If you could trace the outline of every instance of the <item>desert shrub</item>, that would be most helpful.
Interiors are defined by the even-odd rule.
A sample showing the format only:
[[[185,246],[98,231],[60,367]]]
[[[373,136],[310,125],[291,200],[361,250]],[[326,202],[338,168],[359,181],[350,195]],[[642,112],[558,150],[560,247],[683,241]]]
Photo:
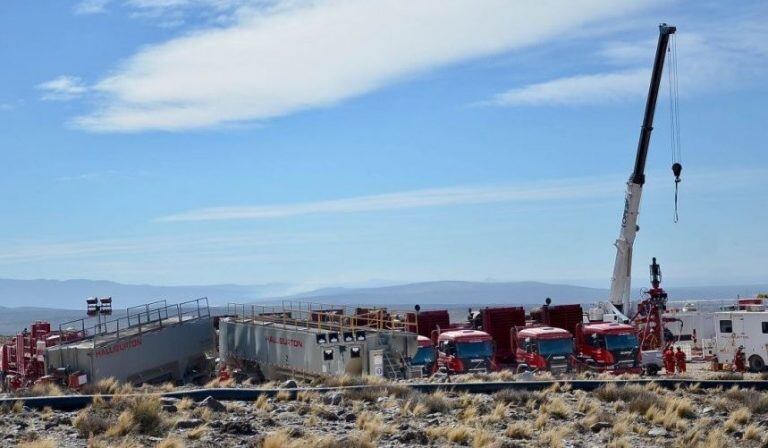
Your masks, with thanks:
[[[41,382],[43,383],[34,384],[33,387],[18,394],[20,396],[59,396],[63,395],[63,392],[59,385],[49,382]]]
[[[207,431],[208,433],[209,428],[205,425],[201,425],[188,431],[186,435],[188,439],[193,440],[199,440]]]
[[[330,436],[302,440],[304,447],[317,448],[374,448],[375,445],[367,438],[365,434],[353,432],[353,433],[341,438]]]
[[[660,408],[665,408],[664,401],[659,394],[644,387],[636,384],[631,384],[619,387],[614,384],[608,384],[599,388],[595,391],[595,396],[599,399],[605,402],[622,402],[627,404],[627,409],[632,412],[639,414],[645,414],[647,410],[653,406]]]
[[[341,393],[345,399],[356,401],[363,401],[367,402],[372,403],[376,402],[379,397],[383,396],[381,389],[373,387],[356,387],[354,388],[346,389]]]
[[[517,389],[502,389],[493,395],[494,400],[507,404],[518,405],[525,405],[529,401],[535,399],[535,395],[531,392],[527,390]]]
[[[411,401],[416,404],[424,407],[425,414],[440,413],[447,413],[456,407],[456,403],[443,392],[441,391],[436,391],[433,393],[428,394],[420,393],[415,394],[411,397]]]
[[[571,413],[570,407],[563,399],[559,397],[554,397],[550,402],[546,404],[546,412],[552,416],[556,418],[562,419],[566,419],[570,417]]]
[[[156,446],[156,448],[184,448],[184,442],[177,438],[172,437],[168,437],[160,441]]]
[[[743,436],[743,440],[748,440],[759,441],[764,439],[764,432],[761,426],[753,423],[749,425],[744,429]]]
[[[742,407],[732,412],[729,417],[725,422],[724,427],[727,432],[734,432],[738,430],[740,426],[747,424],[751,418],[751,414],[747,407]]]
[[[522,421],[518,421],[508,425],[505,431],[505,435],[511,439],[530,439],[533,434],[533,430],[530,424],[526,422]]]
[[[376,440],[383,434],[392,432],[392,428],[385,424],[380,416],[374,413],[365,411],[361,413],[356,420],[356,427],[367,434],[372,440]]]
[[[564,448],[564,439],[569,435],[571,430],[568,426],[557,426],[541,433],[539,437],[539,443],[544,446],[552,448]]]
[[[73,421],[73,425],[82,437],[86,437],[103,433],[110,427],[109,421],[92,407],[87,407],[79,412]]]
[[[446,436],[449,441],[455,443],[461,444],[465,444],[469,441],[472,436],[474,431],[473,429],[463,425],[459,425],[454,427],[449,430]]]
[[[291,444],[291,438],[286,431],[278,431],[269,434],[263,439],[262,444],[262,448],[288,448]]]
[[[153,396],[148,396],[136,399],[129,408],[134,422],[139,432],[145,434],[151,434],[158,433],[165,425],[165,421],[161,411],[161,405],[159,397]]]
[[[488,431],[481,428],[475,428],[473,432],[472,443],[472,448],[483,448],[491,446],[496,442],[496,438]]]

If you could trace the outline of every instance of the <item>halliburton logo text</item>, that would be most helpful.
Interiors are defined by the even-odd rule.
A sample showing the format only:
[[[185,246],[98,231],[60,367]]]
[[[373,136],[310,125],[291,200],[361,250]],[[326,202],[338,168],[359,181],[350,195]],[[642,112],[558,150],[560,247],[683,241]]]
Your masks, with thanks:
[[[292,339],[281,337],[277,338],[273,336],[266,336],[266,340],[268,343],[275,344],[284,345],[297,348],[302,348],[304,343],[300,340]]]
[[[130,340],[126,341],[119,342],[108,346],[97,348],[95,352],[96,357],[100,357],[109,355],[131,349],[139,346],[143,343],[140,338],[135,338]]]

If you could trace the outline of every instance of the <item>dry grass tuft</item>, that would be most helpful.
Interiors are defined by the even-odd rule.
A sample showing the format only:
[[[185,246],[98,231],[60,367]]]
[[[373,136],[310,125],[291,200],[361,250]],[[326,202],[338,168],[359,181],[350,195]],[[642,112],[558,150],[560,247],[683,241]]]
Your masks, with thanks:
[[[571,411],[570,407],[562,398],[558,397],[554,397],[550,402],[542,406],[542,412],[545,412],[549,414],[553,417],[560,419],[568,419],[571,415]]]
[[[291,438],[286,431],[278,431],[268,435],[263,439],[261,447],[264,448],[288,448],[291,444]]]
[[[232,387],[235,383],[235,379],[231,378],[224,380],[222,380],[217,377],[211,380],[203,386],[206,388],[225,388]]]
[[[631,448],[631,445],[628,439],[622,437],[617,439],[613,440],[607,444],[607,448]]]
[[[92,407],[87,407],[79,412],[73,421],[73,426],[79,433],[83,437],[87,437],[103,433],[110,427],[110,423]]]
[[[751,417],[751,413],[746,407],[742,407],[732,412],[729,417],[724,424],[724,427],[727,432],[733,432],[737,431],[740,427],[748,423]]]
[[[23,392],[20,396],[61,396],[64,394],[60,386],[54,383],[48,382],[44,382],[40,383],[34,384],[32,388]]]
[[[129,410],[125,410],[118,416],[117,421],[108,428],[106,432],[107,437],[116,437],[123,436],[127,434],[132,431],[135,426],[135,423],[132,414]]]
[[[290,401],[293,395],[291,391],[289,390],[284,389],[279,391],[275,397],[275,400],[278,402]]]
[[[557,426],[541,433],[539,437],[539,443],[544,446],[547,446],[551,448],[562,448],[565,446],[564,439],[571,433],[571,429],[567,426]]]
[[[315,401],[320,400],[320,394],[316,392],[308,390],[304,390],[297,393],[297,400],[301,402],[309,403]]]
[[[472,448],[483,448],[487,447],[494,446],[496,441],[496,437],[490,432],[486,430],[478,428],[473,429],[474,435],[472,439]]]
[[[537,397],[531,392],[526,390],[510,389],[504,389],[497,392],[493,395],[494,400],[507,404],[520,405],[524,405]]]
[[[612,383],[600,387],[595,392],[595,396],[599,399],[605,402],[625,403],[629,411],[639,414],[644,414],[653,406],[660,408],[666,407],[663,400],[658,391],[652,389],[648,386],[644,387],[636,384],[630,384],[620,387]]]
[[[352,433],[342,439],[332,436],[327,436],[319,438],[305,439],[298,441],[293,445],[297,448],[305,448],[308,446],[312,448],[374,448],[375,445],[363,434],[359,433]]]
[[[467,444],[473,434],[475,430],[469,427],[463,425],[459,425],[454,427],[449,430],[446,436],[449,441],[454,443],[463,444]]]
[[[168,437],[160,441],[156,446],[156,448],[184,448],[185,446],[184,442],[177,438],[172,437]]]
[[[21,442],[18,444],[18,448],[56,448],[57,446],[56,442],[51,439],[41,439],[37,440]]]
[[[271,411],[273,407],[269,401],[269,397],[267,395],[263,394],[264,395],[259,395],[255,402],[254,401],[254,406],[258,409],[263,411],[267,411],[267,412]]]
[[[188,431],[186,434],[188,439],[193,440],[198,440],[204,436],[208,431],[209,428],[205,425],[201,425]]]
[[[423,405],[427,412],[427,414],[436,413],[447,413],[456,407],[456,403],[442,391],[438,391],[428,394],[417,394],[412,398],[415,399],[417,403]]]
[[[188,397],[183,397],[176,405],[178,410],[182,411],[192,409],[195,405],[195,401],[192,399]]]
[[[505,431],[505,435],[511,439],[530,439],[533,434],[533,430],[528,422],[519,421],[509,424]]]
[[[155,396],[147,396],[135,400],[129,408],[134,422],[139,432],[145,434],[154,434],[159,432],[166,424],[163,416],[161,413],[161,403],[159,397]]]
[[[764,434],[762,427],[756,424],[752,423],[745,428],[743,434],[743,440],[761,441],[765,439]]]
[[[372,412],[364,411],[358,417],[356,423],[357,428],[366,434],[372,440],[377,440],[383,433],[392,433],[392,428],[383,422],[382,418],[378,415]]]

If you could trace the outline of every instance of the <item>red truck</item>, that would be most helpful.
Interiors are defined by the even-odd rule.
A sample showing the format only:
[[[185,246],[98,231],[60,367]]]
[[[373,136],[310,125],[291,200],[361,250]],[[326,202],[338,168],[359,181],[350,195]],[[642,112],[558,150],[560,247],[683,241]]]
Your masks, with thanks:
[[[549,371],[555,374],[570,372],[573,366],[572,360],[574,355],[574,339],[572,334],[564,329],[547,326],[531,326],[512,329],[510,336],[510,344],[514,352],[518,368],[524,367],[535,370]]]
[[[577,358],[579,362],[583,363],[582,367],[590,370],[607,371],[618,374],[625,373],[635,373],[639,374],[643,372],[639,342],[637,336],[637,330],[632,325],[617,323],[591,323],[577,325],[575,335]]]
[[[497,365],[494,359],[495,344],[491,336],[486,332],[468,329],[453,329],[438,334],[437,338],[437,367],[445,367],[449,373],[485,373],[497,370]]]

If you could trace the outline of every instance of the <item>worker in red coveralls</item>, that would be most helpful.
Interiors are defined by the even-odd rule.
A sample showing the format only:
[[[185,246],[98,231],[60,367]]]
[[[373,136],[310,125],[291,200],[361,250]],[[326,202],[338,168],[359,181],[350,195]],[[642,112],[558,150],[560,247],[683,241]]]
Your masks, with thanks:
[[[674,353],[671,346],[667,346],[663,353],[663,361],[667,376],[668,375],[672,375],[675,371],[675,360]]]
[[[685,373],[686,371],[686,356],[684,352],[682,351],[680,347],[677,347],[677,352],[676,350],[675,357],[676,365],[678,373]]]
[[[744,373],[746,371],[745,360],[745,356],[743,352],[743,346],[739,346],[734,356],[734,360],[733,361],[735,369],[738,372]]]

